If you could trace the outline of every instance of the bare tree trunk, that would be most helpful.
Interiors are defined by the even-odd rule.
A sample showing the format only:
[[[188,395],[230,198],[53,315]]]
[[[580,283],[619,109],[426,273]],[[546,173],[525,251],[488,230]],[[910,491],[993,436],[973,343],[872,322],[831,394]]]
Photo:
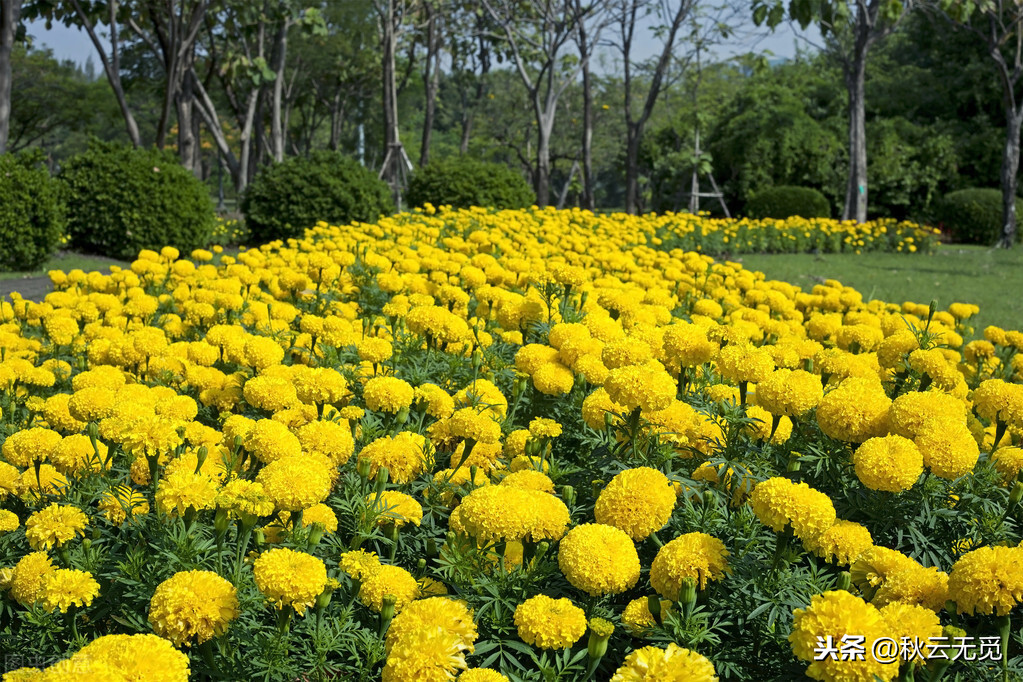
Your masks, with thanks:
[[[289,27],[289,23],[286,19],[278,31],[275,42],[274,57],[275,77],[272,91],[271,114],[271,138],[272,154],[274,161],[279,162],[283,161],[285,144],[284,137],[284,130],[282,116],[282,105],[284,88],[286,56],[287,52],[287,34]]]
[[[640,132],[635,124],[628,124],[626,132],[626,151],[625,168],[626,174],[625,209],[626,213],[634,214],[638,211],[639,201],[639,166],[638,162],[640,141]]]
[[[397,100],[396,65],[396,40],[394,22],[394,11],[393,0],[387,0],[387,14],[382,18],[383,28],[383,37],[382,41],[383,53],[382,62],[383,76],[382,80],[383,92],[385,155],[388,149],[397,144],[399,140],[397,125]]]
[[[105,73],[117,100],[119,108],[124,119],[127,133],[133,146],[138,147],[142,145],[139,130],[130,108],[127,102],[125,92],[120,77],[118,31],[116,17],[118,13],[118,2],[114,0],[109,1],[110,53],[108,57],[104,43],[96,33],[95,28],[84,11],[79,0],[70,0],[77,17],[88,34],[90,39],[98,53],[104,68]]]
[[[595,210],[595,200],[593,182],[592,144],[593,132],[592,89],[592,82],[587,54],[586,35],[580,21],[580,51],[585,61],[582,70],[583,102],[582,169],[583,192],[582,197],[582,207],[589,210]]]
[[[0,4],[0,154],[6,153],[9,136],[11,109],[12,69],[11,60],[15,35],[20,16],[22,0],[3,0]]]
[[[432,9],[430,3],[425,3],[424,8],[428,16],[427,37],[427,52],[423,75],[425,94],[425,107],[419,164],[424,167],[428,162],[436,109],[436,99],[439,86],[440,64],[440,36],[441,32],[437,24],[439,19],[437,12]]]
[[[865,40],[858,38],[851,63],[847,66],[845,75],[848,93],[849,115],[849,161],[846,196],[843,216],[843,220],[854,220],[861,223],[866,221],[868,205],[867,155],[865,123],[865,77],[867,50],[868,46]]]
[[[537,110],[538,127],[537,144],[535,184],[534,188],[537,196],[537,206],[544,208],[550,203],[550,155],[550,139],[552,134],[554,119],[553,112],[543,112],[538,105]]]
[[[178,125],[178,139],[179,157],[182,165],[197,177],[201,177],[201,164],[197,163],[199,152],[199,142],[195,130],[194,112],[195,96],[193,85],[192,72],[188,71],[183,79],[176,98],[176,102]]]
[[[1006,113],[1007,126],[1006,137],[1000,174],[1000,183],[1003,197],[1002,226],[1000,240],[998,244],[1001,248],[1010,248],[1014,247],[1017,225],[1016,202],[1018,183],[1018,176],[1020,152],[1021,124],[1023,126],[1023,110],[1013,106],[1008,106]]]

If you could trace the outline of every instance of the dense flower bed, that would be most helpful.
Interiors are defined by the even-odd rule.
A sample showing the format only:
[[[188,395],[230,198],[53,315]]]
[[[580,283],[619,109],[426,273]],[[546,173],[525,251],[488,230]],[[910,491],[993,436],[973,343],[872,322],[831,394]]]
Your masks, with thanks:
[[[1008,671],[1021,671],[1018,601],[1023,598],[1023,549],[1019,549],[1023,466],[1023,333],[991,327],[971,341],[974,305],[864,302],[860,293],[831,280],[807,292],[696,253],[664,249],[664,218],[598,218],[577,211],[470,211],[402,214],[373,224],[315,227],[305,238],[237,254],[144,252],[128,271],[51,273],[58,290],[41,302],[0,302],[0,661],[5,681],[242,679],[527,680],[832,679],[1001,679],[1003,660],[935,660],[933,637],[983,636],[1000,645]],[[821,646],[847,647],[846,636],[863,636],[867,654],[816,658]],[[873,642],[923,642],[883,661],[869,655]]]

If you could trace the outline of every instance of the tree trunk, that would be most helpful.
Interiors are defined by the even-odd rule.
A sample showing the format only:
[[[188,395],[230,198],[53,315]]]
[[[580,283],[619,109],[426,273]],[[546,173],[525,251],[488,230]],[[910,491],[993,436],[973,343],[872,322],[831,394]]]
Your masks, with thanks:
[[[275,78],[273,83],[271,109],[271,140],[272,154],[274,161],[279,162],[283,161],[285,144],[282,114],[282,106],[284,87],[287,46],[287,35],[289,23],[286,19],[277,34],[274,55]]]
[[[437,93],[439,86],[440,65],[439,61],[440,47],[440,31],[438,25],[438,15],[431,8],[427,2],[424,6],[428,15],[427,38],[427,52],[423,76],[425,92],[425,106],[419,165],[424,166],[428,164],[432,133],[435,118]]]
[[[846,74],[849,110],[849,159],[847,187],[843,216],[843,220],[854,220],[861,223],[866,221],[868,201],[867,186],[867,157],[865,123],[865,73],[867,50],[858,46]]]
[[[11,105],[12,71],[11,60],[14,40],[20,15],[22,0],[4,0],[0,5],[0,154],[5,153],[7,149],[10,125]]]
[[[330,136],[328,145],[331,151],[339,151],[343,117],[344,111],[342,105],[341,89],[339,88],[331,102],[330,111]]]
[[[639,189],[638,185],[639,175],[639,165],[638,161],[640,140],[640,132],[638,124],[628,124],[627,128],[626,151],[626,162],[625,213],[634,214],[638,211],[639,201]]]
[[[385,156],[392,146],[397,144],[399,140],[397,126],[397,106],[396,61],[396,40],[394,24],[394,11],[393,2],[389,0],[387,4],[387,14],[383,19],[383,54],[382,61],[383,77],[382,81],[383,89]]]
[[[538,139],[536,159],[535,190],[537,197],[537,206],[544,208],[550,203],[550,141],[553,125],[553,115],[548,116],[538,116]]]
[[[1007,125],[1006,136],[1000,175],[1000,182],[1003,199],[1002,224],[1001,236],[998,245],[1002,248],[1010,248],[1014,247],[1017,223],[1016,204],[1020,150],[1021,126],[1023,122],[1023,110],[1012,106],[1006,112]]]
[[[199,142],[195,133],[194,116],[195,93],[190,74],[186,73],[175,99],[177,112],[178,134],[178,148],[180,161],[183,167],[189,170],[197,177],[201,178],[201,164],[197,163]]]
[[[583,186],[582,201],[582,208],[594,211],[595,203],[593,180],[592,149],[593,127],[592,98],[592,85],[588,59],[583,64],[582,76],[583,96],[583,125],[582,148],[582,182]],[[580,49],[585,49],[584,42]]]

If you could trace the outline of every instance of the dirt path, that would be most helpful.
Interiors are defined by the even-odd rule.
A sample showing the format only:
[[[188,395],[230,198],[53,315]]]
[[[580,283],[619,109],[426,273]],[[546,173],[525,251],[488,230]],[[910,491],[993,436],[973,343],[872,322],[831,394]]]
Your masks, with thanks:
[[[47,294],[53,290],[52,282],[48,276],[34,276],[23,278],[0,280],[0,299],[9,300],[9,295],[13,292],[19,292],[23,298],[34,301],[41,301]]]

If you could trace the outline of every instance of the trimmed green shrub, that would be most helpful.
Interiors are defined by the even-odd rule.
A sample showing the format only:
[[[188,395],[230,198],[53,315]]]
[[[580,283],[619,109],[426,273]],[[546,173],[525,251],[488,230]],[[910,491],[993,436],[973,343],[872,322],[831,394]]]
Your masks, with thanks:
[[[410,180],[407,196],[408,206],[420,206],[429,203],[435,206],[450,205],[455,208],[467,208],[475,206],[499,209],[519,209],[529,207],[536,199],[534,191],[520,174],[506,165],[458,157],[433,162],[414,173]]]
[[[39,268],[56,249],[63,234],[65,222],[65,210],[61,200],[59,184],[51,178],[49,173],[42,164],[42,153],[0,155],[0,271],[27,271]]]
[[[997,189],[970,188],[949,193],[935,206],[935,222],[948,231],[955,242],[992,245],[1001,238],[1002,222],[1002,192]],[[1016,198],[1016,215],[1023,219],[1023,200]],[[1017,230],[1017,239],[1023,238],[1023,230]]]
[[[172,246],[186,252],[207,245],[215,225],[214,207],[205,185],[179,164],[172,154],[154,149],[140,149],[93,141],[87,151],[68,160],[58,177],[63,182],[68,209],[68,235],[73,249],[123,259],[132,259],[142,250]]]
[[[356,221],[369,222],[394,211],[389,186],[355,160],[335,152],[317,151],[305,157],[290,157],[263,170],[247,187],[241,207],[253,242],[262,243],[282,239],[301,237],[304,231],[320,221],[341,225]]]
[[[831,218],[831,207],[825,196],[815,189],[795,186],[775,186],[760,190],[747,202],[746,213],[749,217],[759,219],[767,218],[782,219],[794,216],[809,218]]]

